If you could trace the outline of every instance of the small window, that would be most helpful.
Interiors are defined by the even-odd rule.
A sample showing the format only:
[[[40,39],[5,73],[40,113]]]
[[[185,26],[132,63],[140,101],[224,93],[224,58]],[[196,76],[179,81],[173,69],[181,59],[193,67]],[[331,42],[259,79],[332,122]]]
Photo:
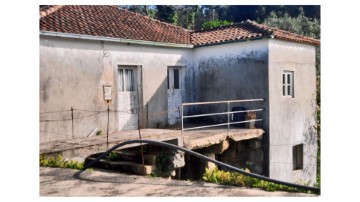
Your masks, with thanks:
[[[174,69],[174,89],[179,89],[180,83],[179,73],[179,69]]]
[[[167,69],[167,89],[169,89],[170,88],[169,83],[169,69]]]
[[[293,146],[293,170],[296,170],[303,169],[303,144],[301,144]]]
[[[135,73],[133,69],[127,69],[123,68],[118,70],[119,76],[119,82],[118,84],[119,88],[119,92],[128,92],[135,91],[135,80],[134,73]]]
[[[180,89],[180,78],[181,74],[180,70],[182,70],[179,68],[169,67],[167,70],[167,86],[168,90],[171,90]]]
[[[294,72],[292,71],[283,71],[282,80],[282,87],[283,97],[289,98],[293,98],[294,96]]]

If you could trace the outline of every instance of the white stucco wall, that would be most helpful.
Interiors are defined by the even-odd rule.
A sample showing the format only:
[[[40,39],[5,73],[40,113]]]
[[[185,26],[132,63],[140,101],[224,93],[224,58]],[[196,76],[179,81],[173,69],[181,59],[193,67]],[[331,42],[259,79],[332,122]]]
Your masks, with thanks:
[[[269,129],[270,137],[269,141],[270,149],[269,157],[270,169],[270,177],[281,180],[292,182],[305,183],[309,182],[312,186],[316,179],[316,153],[317,149],[316,140],[316,131],[314,127],[316,123],[316,105],[315,50],[314,46],[271,39],[269,42],[269,121],[270,128]],[[282,74],[283,70],[287,70],[294,71],[294,98],[284,98],[282,95]],[[293,161],[292,150],[293,146],[298,144],[304,144],[304,168],[300,170],[293,170]]]
[[[132,65],[137,66],[138,73],[138,85],[142,86],[140,102],[143,107],[140,111],[142,126],[155,127],[155,126],[164,127],[167,122],[167,113],[161,113],[154,115],[149,115],[149,120],[146,119],[147,109],[149,113],[167,111],[167,86],[166,79],[168,66],[182,66],[186,68],[192,68],[192,49],[146,46],[76,39],[68,39],[56,37],[40,36],[40,120],[56,120],[71,119],[70,106],[76,109],[99,110],[106,110],[107,106],[103,99],[103,85],[113,85],[112,92],[114,100],[109,109],[116,109],[117,71],[119,65]],[[44,122],[40,122],[40,142],[72,138],[71,121]],[[84,119],[75,119],[74,130],[75,137],[83,137],[89,134],[96,127],[106,133],[107,113],[101,113]],[[116,113],[110,113],[110,133],[118,130]],[[75,111],[74,117],[80,117],[94,114],[94,112]],[[59,113],[42,113],[53,111],[61,111],[67,110]],[[185,92],[182,99],[185,100]]]

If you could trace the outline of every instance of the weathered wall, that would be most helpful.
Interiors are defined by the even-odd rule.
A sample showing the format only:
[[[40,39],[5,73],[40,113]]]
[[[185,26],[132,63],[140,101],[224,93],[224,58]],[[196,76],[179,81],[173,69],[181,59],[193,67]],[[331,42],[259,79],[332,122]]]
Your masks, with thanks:
[[[316,153],[317,149],[316,140],[316,131],[314,127],[316,123],[316,106],[315,99],[316,95],[315,62],[315,47],[310,45],[301,44],[282,41],[273,39],[269,41],[269,115],[270,151],[269,155],[270,177],[284,181],[305,183],[310,182],[312,186],[316,179]],[[287,70],[294,71],[294,98],[283,98],[282,93],[282,74],[283,70]],[[292,147],[298,144],[304,144],[304,169],[300,170],[293,170],[293,166]]]
[[[267,82],[267,44],[266,40],[259,40],[257,41],[239,43],[233,43],[195,48],[194,53],[194,73],[196,78],[195,81],[198,85],[195,86],[198,88],[193,95],[188,95],[198,101],[215,101],[222,100],[243,99],[264,97],[267,96],[266,90]],[[193,91],[186,91],[190,94]]]
[[[167,113],[159,113],[155,115],[150,114],[167,110],[167,90],[166,79],[168,66],[182,66],[186,69],[192,67],[192,49],[155,47],[95,41],[76,39],[69,39],[41,36],[40,41],[40,121],[40,142],[45,142],[72,138],[71,114],[70,108],[98,111],[108,110],[103,98],[103,85],[108,84],[113,86],[112,90],[113,100],[109,108],[115,110],[117,105],[117,70],[119,65],[131,65],[136,66],[138,74],[137,78],[140,92],[140,114],[142,127],[155,127],[167,122]],[[107,113],[102,113],[74,110],[74,117],[85,117],[74,120],[74,137],[86,137],[94,128],[99,128],[106,134]],[[118,130],[118,117],[116,113],[110,112],[110,133]],[[53,113],[45,113],[43,112],[62,111]],[[61,120],[48,122],[43,120]],[[183,93],[183,100],[187,99]],[[146,119],[149,112],[149,120]]]
[[[237,43],[232,43],[210,46],[198,47],[194,49],[194,69],[192,69],[186,74],[188,75],[187,98],[191,101],[203,102],[208,101],[237,100],[241,99],[268,98],[267,60],[268,62],[267,40],[252,41]],[[212,105],[210,106],[203,106],[195,108],[197,112],[214,112],[226,110],[226,105]],[[264,107],[264,103],[252,103],[244,107],[249,108],[259,108]],[[223,121],[227,116],[217,116],[215,122]],[[242,104],[232,104],[231,107],[238,106],[245,106]],[[190,108],[189,113],[192,113]]]

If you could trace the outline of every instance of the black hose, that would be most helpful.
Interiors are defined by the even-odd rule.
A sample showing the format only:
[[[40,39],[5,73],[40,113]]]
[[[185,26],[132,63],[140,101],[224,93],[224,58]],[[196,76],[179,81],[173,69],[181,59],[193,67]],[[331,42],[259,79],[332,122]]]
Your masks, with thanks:
[[[296,184],[273,179],[260,175],[252,173],[249,173],[241,169],[235,167],[216,160],[203,155],[188,149],[171,144],[168,143],[151,140],[130,140],[118,144],[114,146],[99,156],[94,160],[84,166],[83,170],[80,171],[74,174],[74,176],[79,177],[82,172],[86,169],[89,168],[103,158],[108,154],[118,148],[128,144],[140,143],[144,143],[161,146],[176,150],[179,150],[196,157],[200,158],[200,159],[212,162],[217,165],[226,168],[231,171],[237,172],[247,176],[253,177],[258,179],[279,184],[301,189],[308,190],[312,191],[316,193],[320,193],[320,188],[312,187]]]

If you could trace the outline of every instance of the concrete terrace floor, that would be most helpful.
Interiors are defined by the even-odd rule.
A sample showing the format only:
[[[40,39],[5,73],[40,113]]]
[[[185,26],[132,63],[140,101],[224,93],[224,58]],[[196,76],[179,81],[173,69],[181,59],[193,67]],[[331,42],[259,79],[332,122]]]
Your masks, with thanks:
[[[240,197],[260,196],[289,197],[316,197],[317,195],[301,193],[279,192],[268,192],[263,190],[221,185],[211,183],[195,182],[182,181],[132,175],[117,173],[108,171],[104,172],[96,170],[90,171],[84,171],[78,179],[72,176],[77,172],[76,170],[57,168],[50,168],[40,167],[40,196],[48,196],[52,197],[65,196],[127,196],[135,196],[140,197],[144,196],[165,197],[187,197],[191,196],[204,197],[223,196]]]
[[[260,138],[264,132],[262,129],[252,129],[232,128],[228,133],[227,129],[221,128],[212,128],[210,129],[205,129],[190,131],[186,131],[181,135],[181,130],[157,129],[141,129],[140,131],[142,139],[163,141],[175,139],[178,139],[179,145],[191,149],[198,149],[210,146],[211,145],[217,144],[227,139],[231,139],[237,141],[255,138]],[[139,139],[139,130],[133,130],[129,131],[122,131],[109,135],[109,146],[107,146],[107,139],[106,135],[62,140],[44,143],[40,143],[40,154],[60,154],[67,158],[79,156],[85,156],[93,153],[106,151],[109,148],[119,143],[129,140]],[[132,145],[125,145],[123,148],[134,146]]]

